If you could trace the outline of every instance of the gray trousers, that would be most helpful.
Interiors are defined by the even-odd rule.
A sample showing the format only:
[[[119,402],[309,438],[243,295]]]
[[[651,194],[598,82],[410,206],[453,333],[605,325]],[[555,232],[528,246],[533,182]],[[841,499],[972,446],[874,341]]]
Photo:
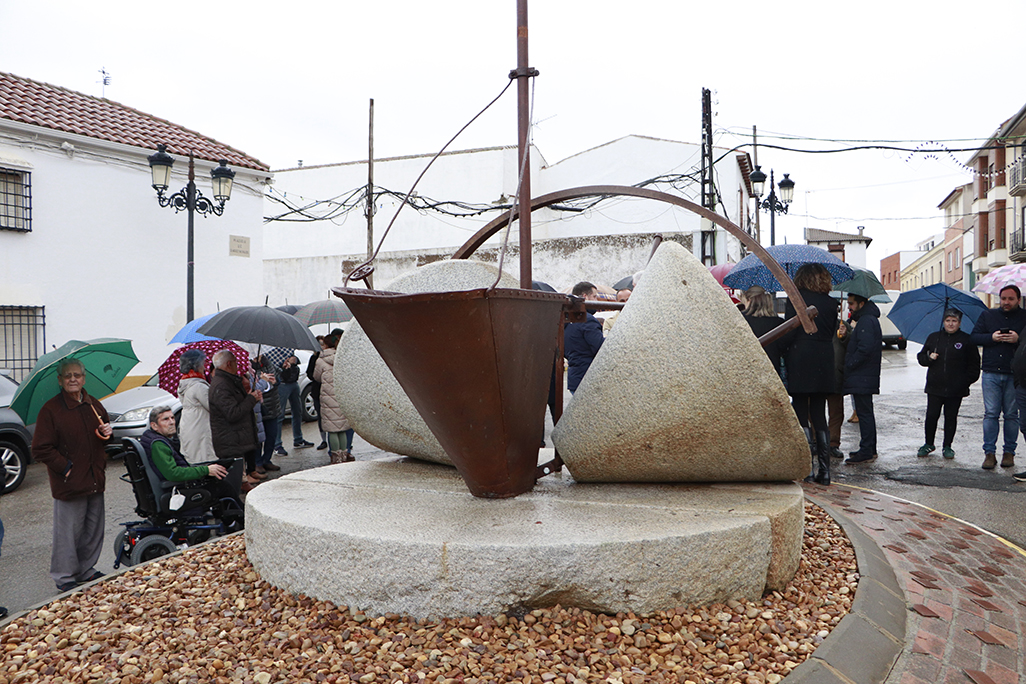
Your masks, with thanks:
[[[56,585],[82,581],[95,572],[94,565],[99,558],[104,537],[105,519],[104,496],[102,492],[88,496],[66,501],[54,499],[52,551],[50,574]]]

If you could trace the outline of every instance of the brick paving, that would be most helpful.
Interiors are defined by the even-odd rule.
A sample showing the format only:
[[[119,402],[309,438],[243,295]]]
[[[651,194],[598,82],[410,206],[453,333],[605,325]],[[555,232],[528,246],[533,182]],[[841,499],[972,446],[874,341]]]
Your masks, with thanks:
[[[888,684],[1018,684],[1026,670],[1026,550],[963,521],[914,503],[869,490],[836,484],[830,487],[805,485],[807,498],[828,511],[850,534],[856,527],[880,547],[901,589],[907,617],[902,653],[884,680],[876,680]],[[860,556],[860,571],[865,579],[868,568],[863,568]],[[837,681],[871,681],[841,677]]]

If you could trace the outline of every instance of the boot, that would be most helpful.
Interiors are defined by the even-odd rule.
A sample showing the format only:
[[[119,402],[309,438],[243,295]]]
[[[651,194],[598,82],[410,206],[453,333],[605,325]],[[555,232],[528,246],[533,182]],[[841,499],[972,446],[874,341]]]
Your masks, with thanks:
[[[353,462],[357,459],[350,453],[352,452],[348,449],[343,452],[344,462]]]
[[[813,435],[811,428],[802,428],[810,448],[810,474],[803,480],[810,483],[815,481],[815,462],[817,454],[817,450]]]
[[[831,485],[830,476],[830,440],[828,431],[820,431],[816,433],[817,451],[817,457],[819,468],[815,478],[816,482],[823,485]]]
[[[339,450],[340,451],[329,451],[330,463],[333,464],[340,464],[346,462],[345,455],[343,451]]]

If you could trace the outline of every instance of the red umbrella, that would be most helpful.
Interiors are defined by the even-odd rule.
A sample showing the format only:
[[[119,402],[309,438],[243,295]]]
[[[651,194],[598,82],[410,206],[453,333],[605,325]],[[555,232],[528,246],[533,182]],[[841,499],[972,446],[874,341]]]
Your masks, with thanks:
[[[731,294],[731,288],[724,285],[723,281],[725,276],[737,265],[731,262],[708,267],[711,274],[724,289],[733,302],[737,303],[740,301]]]
[[[167,360],[161,364],[158,370],[159,380],[158,386],[171,394],[176,396],[181,375],[179,359],[183,352],[192,349],[198,349],[206,353],[205,372],[208,377],[212,372],[212,358],[215,352],[224,349],[230,350],[236,359],[241,374],[249,370],[249,352],[230,340],[213,339],[193,342],[185,344],[171,353]]]

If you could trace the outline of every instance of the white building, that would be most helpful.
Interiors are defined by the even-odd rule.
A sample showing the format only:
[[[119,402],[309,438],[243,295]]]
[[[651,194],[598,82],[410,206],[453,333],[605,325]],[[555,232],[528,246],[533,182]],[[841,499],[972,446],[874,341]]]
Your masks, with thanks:
[[[189,149],[194,150],[198,190],[210,196],[210,170],[223,158],[236,173],[233,192],[222,216],[195,217],[195,316],[237,305],[263,303],[262,252],[263,189],[270,176],[267,166],[235,149],[171,123],[114,102],[0,72],[0,368],[12,369],[16,378],[23,377],[39,355],[71,339],[114,337],[130,338],[141,362],[132,375],[150,375],[169,353],[168,340],[186,321],[187,216],[158,205],[147,160],[161,142],[176,159],[169,195],[186,185]]]
[[[367,161],[277,170],[268,202],[265,236],[265,289],[298,303],[326,297],[329,287],[340,284],[343,274],[367,258],[366,212]],[[583,279],[608,285],[645,267],[655,233],[680,242],[711,264],[741,260],[740,241],[717,228],[703,250],[702,221],[693,213],[654,200],[614,197],[597,202],[597,198],[580,199],[532,213],[533,277],[564,289]],[[420,182],[412,206],[405,207],[389,233],[376,260],[375,287],[384,287],[396,275],[418,265],[449,257],[485,224],[508,211],[518,178],[516,147],[495,147],[442,154]],[[531,153],[532,197],[586,185],[640,185],[698,202],[700,149],[698,145],[629,135],[549,165],[536,148]],[[375,199],[374,238],[375,247],[406,194],[432,154],[374,160]],[[715,166],[715,182],[720,200],[716,211],[751,233],[754,216],[749,205],[751,162],[746,154],[715,152],[724,158]],[[518,276],[518,237],[514,225],[504,269]],[[476,259],[495,260],[502,232],[476,252]]]
[[[863,269],[867,269],[867,250],[872,241],[870,237],[864,235],[863,228],[859,227],[858,234],[851,234],[812,228],[805,228],[805,235],[806,243],[824,249],[851,266]]]

